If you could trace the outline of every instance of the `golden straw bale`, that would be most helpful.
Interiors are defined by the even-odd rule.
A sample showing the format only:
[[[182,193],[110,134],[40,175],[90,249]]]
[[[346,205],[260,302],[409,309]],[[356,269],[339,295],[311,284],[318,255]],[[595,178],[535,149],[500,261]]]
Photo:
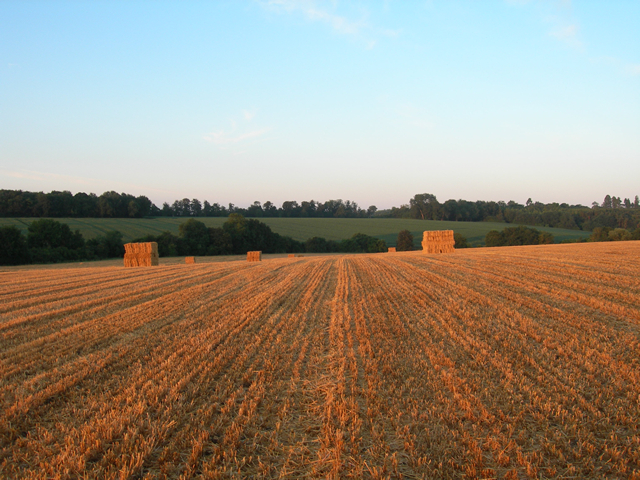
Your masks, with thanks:
[[[158,254],[158,247],[157,242],[142,242],[140,243],[128,243],[124,245],[125,249],[125,253],[132,254],[144,253],[149,254]]]
[[[159,257],[157,253],[145,253],[137,252],[133,253],[134,250],[140,250],[148,247],[141,247],[134,244],[130,244],[129,252],[125,253],[124,258],[124,267],[151,266],[159,266]]]
[[[423,236],[422,245],[424,253],[452,253],[454,250],[455,241],[453,235],[453,230],[444,230],[442,231],[427,231],[423,232]]]
[[[252,262],[261,261],[261,251],[249,251],[251,252],[247,252],[247,260],[248,262]]]
[[[388,253],[396,253],[396,247],[388,247]]]
[[[196,263],[195,259],[196,258],[192,256],[190,257],[185,257],[185,264],[194,264]]]
[[[288,258],[294,258],[297,256],[294,254],[288,254]]]

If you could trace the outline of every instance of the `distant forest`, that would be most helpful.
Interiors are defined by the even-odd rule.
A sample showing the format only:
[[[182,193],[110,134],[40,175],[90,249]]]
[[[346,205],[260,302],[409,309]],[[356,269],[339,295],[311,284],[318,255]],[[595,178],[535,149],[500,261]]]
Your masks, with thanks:
[[[621,228],[632,230],[640,227],[640,203],[637,194],[633,200],[607,195],[601,203],[595,202],[590,206],[534,202],[530,199],[523,205],[516,202],[449,200],[442,203],[432,194],[416,194],[407,204],[380,211],[373,205],[364,210],[355,202],[338,199],[323,202],[309,201],[286,201],[279,207],[269,201],[262,203],[257,201],[245,209],[231,204],[227,206],[186,198],[163,204],[160,209],[147,197],[109,191],[101,195],[53,191],[48,193],[13,190],[0,190],[0,217],[43,217],[62,218],[66,217],[101,218],[141,218],[151,216],[184,217],[226,217],[235,212],[249,218],[274,217],[367,218],[376,217],[479,222],[490,221],[591,231],[597,228]]]

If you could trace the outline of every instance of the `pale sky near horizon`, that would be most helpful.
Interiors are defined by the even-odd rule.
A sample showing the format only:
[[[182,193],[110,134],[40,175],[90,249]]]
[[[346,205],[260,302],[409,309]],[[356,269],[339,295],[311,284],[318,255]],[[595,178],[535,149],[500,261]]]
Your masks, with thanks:
[[[364,208],[400,206],[418,193],[433,193],[442,203],[448,199],[560,202],[590,204],[608,194],[631,198],[640,192],[640,1],[533,0],[381,2],[291,0],[215,2],[141,1],[52,1],[0,1],[0,188],[39,191],[64,190],[102,193],[109,190],[147,196],[158,205],[185,197],[241,206],[264,201],[350,199]]]

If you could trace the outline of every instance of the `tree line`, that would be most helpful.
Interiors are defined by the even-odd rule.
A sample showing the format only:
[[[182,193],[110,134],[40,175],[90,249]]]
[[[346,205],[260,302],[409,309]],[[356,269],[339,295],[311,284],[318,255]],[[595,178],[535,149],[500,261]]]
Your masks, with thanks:
[[[310,217],[333,218],[365,218],[373,216],[378,209],[373,205],[364,210],[357,203],[349,200],[344,201],[340,199],[317,202],[313,200],[300,202],[294,201],[286,201],[279,207],[269,201],[263,204],[257,200],[247,208],[238,207],[231,203],[226,206],[218,203],[202,202],[196,198],[176,200],[171,204],[165,202],[160,209],[146,196],[136,197],[130,194],[108,191],[99,196],[93,193],[88,194],[81,192],[74,194],[68,191],[53,191],[49,193],[14,190],[0,190],[0,217],[43,217],[56,218],[73,217],[96,218],[140,218],[150,216],[185,217],[226,217],[234,213],[253,218],[270,217]]]
[[[598,227],[621,228],[632,230],[640,226],[640,198],[636,195],[633,201],[627,198],[623,200],[618,197],[606,196],[602,203],[593,202],[592,207],[554,203],[544,204],[540,202],[534,202],[529,198],[524,205],[513,201],[484,201],[448,200],[441,204],[434,195],[426,193],[416,195],[406,204],[383,212],[379,212],[377,216],[431,220],[476,222],[483,221],[490,221],[591,231]]]
[[[86,241],[78,230],[73,233],[68,225],[51,219],[41,219],[32,222],[28,227],[26,236],[15,226],[0,226],[0,243],[3,247],[0,251],[0,265],[10,265],[54,263],[87,260],[97,260],[124,256],[123,235],[117,231],[107,232],[103,235]]]
[[[248,219],[234,212],[221,227],[207,227],[204,223],[192,218],[181,224],[177,236],[168,231],[157,235],[149,235],[134,240],[134,242],[157,242],[160,257],[244,254],[248,251],[260,250],[265,253],[364,253],[387,252],[387,246],[384,240],[358,233],[347,239],[336,241],[315,237],[303,242],[273,232],[269,226],[255,219]],[[113,258],[122,258],[124,254],[123,234],[115,230],[86,241],[78,230],[72,232],[68,225],[52,219],[40,219],[34,221],[28,226],[26,236],[15,226],[0,226],[0,242],[4,247],[0,251],[0,265],[10,265],[54,263]]]
[[[303,242],[273,232],[269,226],[255,219],[247,218],[240,214],[232,213],[221,227],[207,227],[204,223],[192,218],[179,226],[179,234],[175,235],[169,232],[165,232],[158,235],[148,235],[134,240],[134,242],[157,242],[160,256],[172,256],[193,255],[197,256],[243,254],[249,251],[260,251],[267,253],[366,253],[383,252],[387,250],[386,241],[360,233],[354,234],[351,238],[338,241],[328,240],[321,237],[313,237]]]
[[[38,217],[59,218],[68,217],[91,218],[140,218],[154,214],[159,209],[145,196],[134,196],[129,194],[112,191],[106,192],[99,196],[93,193],[87,194],[80,191],[74,195],[67,191],[53,191],[49,193],[14,190],[0,190],[0,217]]]
[[[500,231],[492,230],[485,235],[485,244],[487,247],[506,246],[531,245],[550,244],[554,244],[554,238],[551,233],[524,226],[519,226],[515,227],[508,227]]]
[[[607,195],[601,203],[593,202],[591,206],[535,202],[530,199],[523,205],[513,201],[471,201],[450,199],[442,203],[437,200],[436,196],[428,193],[417,194],[406,204],[380,212],[374,204],[365,210],[355,202],[340,199],[321,202],[311,201],[286,201],[279,207],[269,201],[263,203],[256,201],[246,209],[230,203],[226,206],[216,203],[187,198],[164,204],[159,208],[145,196],[138,196],[110,191],[101,195],[53,191],[48,193],[13,190],[0,190],[0,217],[47,217],[52,218],[75,217],[122,218],[140,218],[150,216],[185,217],[226,217],[234,213],[250,218],[275,217],[365,218],[376,217],[475,222],[488,221],[592,231],[596,228],[621,228],[631,231],[640,226],[640,200],[637,194],[633,200]]]
[[[547,244],[554,244],[554,238],[551,233],[537,230],[537,229],[520,225],[516,227],[508,227],[500,231],[492,230],[485,235],[485,246],[489,247],[504,246],[532,245]],[[617,241],[640,240],[640,226],[632,231],[622,228],[596,227],[587,239],[582,239],[574,240],[573,243],[590,242],[600,242]]]

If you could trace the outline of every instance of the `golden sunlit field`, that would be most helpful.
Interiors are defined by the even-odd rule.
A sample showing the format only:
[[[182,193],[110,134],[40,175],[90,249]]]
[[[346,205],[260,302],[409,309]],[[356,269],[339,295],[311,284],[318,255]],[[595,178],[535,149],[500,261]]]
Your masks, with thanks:
[[[162,265],[149,268],[106,267],[6,269],[0,276],[0,477],[5,478],[492,478],[640,478],[640,242],[606,243],[460,250],[443,256],[415,253],[269,258],[256,264],[243,261]]]

